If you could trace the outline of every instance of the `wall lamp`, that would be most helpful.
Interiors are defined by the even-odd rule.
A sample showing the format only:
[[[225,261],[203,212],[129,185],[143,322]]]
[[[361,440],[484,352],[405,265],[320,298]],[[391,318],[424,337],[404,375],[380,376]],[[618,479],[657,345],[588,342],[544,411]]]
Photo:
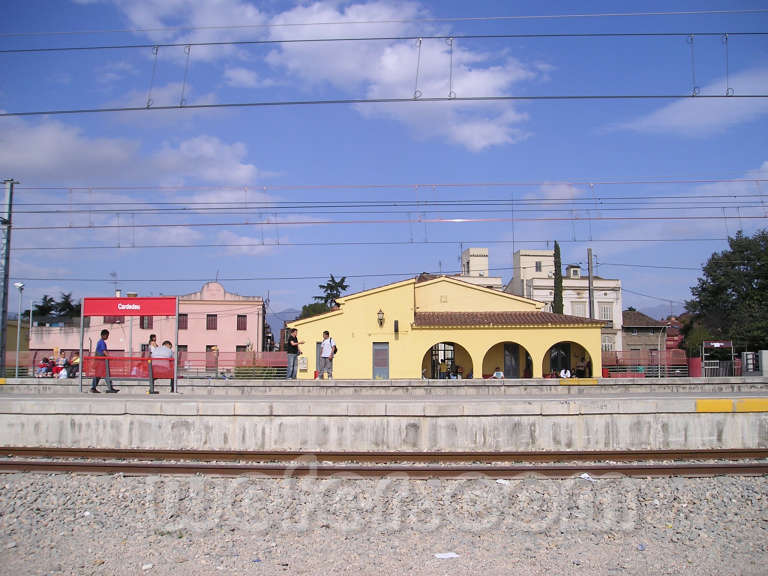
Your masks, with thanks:
[[[378,324],[380,327],[383,326],[384,320],[384,313],[380,308],[378,312],[377,311],[377,316]]]

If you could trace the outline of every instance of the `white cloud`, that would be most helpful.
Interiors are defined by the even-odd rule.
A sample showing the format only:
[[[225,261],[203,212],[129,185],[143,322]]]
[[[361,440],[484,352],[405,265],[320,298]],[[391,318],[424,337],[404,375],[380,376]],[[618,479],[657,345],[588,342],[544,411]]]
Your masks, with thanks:
[[[126,61],[113,61],[115,62],[110,62],[96,70],[97,81],[103,84],[107,84],[119,81],[128,76],[135,76],[139,73],[134,65]]]
[[[526,64],[508,56],[471,50],[454,41],[451,61],[451,47],[443,40],[423,40],[420,51],[414,41],[401,41],[285,43],[270,52],[265,59],[274,69],[287,75],[302,91],[315,93],[332,88],[351,98],[413,98],[416,87],[416,66],[420,58],[418,89],[424,98],[456,96],[496,96],[510,93],[524,82],[545,80],[552,68],[541,62]],[[137,29],[180,27],[176,30],[146,31],[151,39],[175,42],[263,37],[275,40],[375,36],[385,37],[426,35],[435,32],[433,27],[412,21],[430,15],[418,2],[384,1],[353,3],[332,0],[304,3],[269,18],[246,1],[234,0],[202,3],[191,0],[113,0]],[[367,117],[386,117],[406,125],[418,138],[443,138],[474,151],[521,141],[530,135],[519,126],[528,119],[510,102],[456,102],[443,104],[359,105],[356,110]],[[276,81],[263,79],[263,71],[249,65],[227,67],[223,75],[227,86],[253,88],[274,85]],[[232,49],[193,47],[192,61],[236,56],[247,62],[249,53]],[[155,89],[152,100],[158,105],[166,101],[166,95]],[[253,28],[220,30],[210,28],[218,26],[245,25]],[[136,94],[134,106],[146,104],[146,95]],[[177,91],[167,95],[171,105],[177,104],[179,97]],[[182,28],[194,26],[204,29],[186,32]],[[340,26],[306,24],[338,22]],[[274,27],[258,28],[267,23]],[[377,24],[360,24],[373,21]]]
[[[553,200],[570,200],[582,195],[582,190],[570,183],[554,182],[552,183],[545,183],[540,186],[538,192],[534,195],[526,196],[529,198],[535,198]]]
[[[5,118],[0,124],[0,174],[6,174],[26,183],[42,184],[67,182],[69,186],[127,182],[134,184],[143,182],[181,185],[185,183],[203,182],[240,185],[252,184],[263,175],[254,164],[247,162],[247,147],[241,142],[227,143],[213,136],[201,135],[176,142],[165,142],[159,151],[142,151],[139,141],[119,138],[93,138],[83,133],[82,129],[57,121],[45,120],[41,122],[26,121],[14,118]]]
[[[704,99],[694,97],[673,102],[641,118],[615,126],[617,128],[649,133],[669,133],[687,136],[697,136],[721,132],[733,126],[746,123],[768,113],[768,100],[763,98],[747,99],[734,98]],[[737,95],[764,94],[768,92],[768,69],[762,68],[743,72],[730,77],[729,83]],[[725,81],[722,79],[703,88],[702,95],[725,94]]]
[[[225,69],[224,75],[225,81],[228,86],[234,87],[255,88],[273,85],[274,81],[267,79],[262,79],[255,71],[241,67],[234,67]]]
[[[88,180],[92,182],[111,180],[132,165],[138,155],[139,142],[118,138],[94,138],[84,135],[82,129],[57,121],[29,122],[7,117],[0,125],[0,173],[8,174],[21,181],[47,182],[61,180],[73,183]]]
[[[272,243],[273,239],[263,239],[260,237],[251,237],[237,234],[230,231],[223,231],[218,234],[217,238],[218,242],[225,244],[233,244],[233,246],[229,246],[225,249],[229,254],[236,255],[243,255],[256,256],[265,254],[274,249],[274,246],[262,245],[262,241]]]
[[[151,159],[151,166],[157,173],[175,177],[179,181],[185,181],[190,175],[209,182],[227,184],[240,184],[254,182],[258,174],[258,169],[252,164],[242,162],[247,152],[245,144],[239,142],[228,144],[213,136],[200,136],[180,142],[177,147],[167,144]]]

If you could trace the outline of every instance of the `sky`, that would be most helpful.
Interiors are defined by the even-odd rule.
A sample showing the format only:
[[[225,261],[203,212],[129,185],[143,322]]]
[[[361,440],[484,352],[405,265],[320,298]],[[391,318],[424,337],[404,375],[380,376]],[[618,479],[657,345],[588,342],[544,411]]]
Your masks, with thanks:
[[[145,296],[190,293],[217,278],[229,292],[267,297],[272,313],[310,303],[330,274],[346,276],[350,294],[426,272],[458,273],[460,251],[469,247],[489,247],[491,274],[510,280],[514,250],[561,247],[564,263],[587,265],[587,248],[593,248],[598,276],[622,280],[623,303],[658,317],[681,311],[709,255],[727,248],[727,237],[766,228],[768,206],[768,34],[768,12],[760,1],[499,2],[419,1],[31,0],[4,4],[0,36],[0,179],[15,178],[10,277],[25,284],[22,308],[46,295],[72,292],[74,298],[111,295],[115,288]],[[13,291],[8,311],[17,311],[18,294]]]

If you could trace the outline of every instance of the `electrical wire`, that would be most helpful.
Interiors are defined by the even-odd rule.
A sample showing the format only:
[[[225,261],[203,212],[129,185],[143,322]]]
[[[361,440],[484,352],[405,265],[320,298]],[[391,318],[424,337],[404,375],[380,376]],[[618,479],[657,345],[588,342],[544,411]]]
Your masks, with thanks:
[[[768,215],[751,216],[747,215],[730,216],[724,215],[698,216],[683,215],[667,216],[594,216],[589,215],[580,217],[527,217],[465,218],[431,218],[401,219],[366,219],[344,220],[302,220],[278,221],[192,223],[121,224],[54,226],[28,226],[14,227],[14,231],[45,230],[119,229],[135,229],[181,227],[191,228],[202,227],[206,228],[217,227],[243,227],[267,225],[272,226],[306,226],[329,225],[382,224],[422,223],[433,224],[501,223],[506,222],[562,222],[595,221],[686,221],[709,220],[757,220],[768,219]]]
[[[498,102],[521,101],[554,101],[661,100],[681,100],[688,99],[707,100],[728,99],[732,100],[747,99],[768,99],[768,94],[759,93],[751,94],[687,94],[634,94],[592,95],[521,95],[460,97],[462,96],[403,98],[359,98],[316,100],[292,100],[258,101],[235,103],[208,103],[155,106],[136,106],[42,110],[17,112],[1,112],[0,117],[25,117],[47,115],[75,115],[80,114],[149,111],[166,111],[173,110],[249,108],[298,106],[331,105],[427,103],[448,102]]]
[[[389,184],[370,183],[352,184],[271,185],[253,184],[197,186],[183,185],[145,185],[111,186],[100,185],[86,186],[75,186],[66,184],[42,186],[38,185],[16,185],[13,190],[110,191],[251,191],[255,192],[311,190],[412,189],[422,189],[482,187],[492,188],[505,187],[533,187],[567,185],[574,186],[654,185],[683,184],[752,183],[768,182],[768,178],[754,177],[750,178],[655,177],[647,179],[604,179],[598,178],[586,180],[474,182],[433,182]]]
[[[109,249],[128,250],[151,249],[224,248],[315,247],[366,246],[439,245],[478,244],[514,244],[514,240],[451,240],[447,241],[433,240],[408,240],[406,241],[355,241],[291,242],[233,243],[164,244],[143,244],[119,245],[33,246],[11,247],[11,251],[39,251],[102,250]],[[611,243],[622,242],[641,243],[718,242],[727,241],[728,237],[708,238],[644,238],[640,239],[626,238],[595,239],[585,240],[558,240],[559,243]],[[552,243],[551,239],[534,240],[516,241],[519,245],[543,244],[548,245]]]
[[[700,37],[723,37],[727,32],[689,32],[640,32],[636,33],[618,32],[590,33],[556,33],[492,34],[442,35],[357,37],[245,40],[193,42],[158,43],[51,47],[0,49],[0,54],[42,53],[86,51],[99,51],[133,49],[141,49],[210,47],[288,44],[313,43],[381,42],[432,40],[487,40],[510,39],[605,38],[629,38]],[[735,32],[728,31],[727,36],[767,36],[768,32],[751,31]]]
[[[156,32],[252,29],[264,29],[319,26],[336,26],[386,24],[433,23],[484,22],[539,20],[606,18],[633,17],[720,15],[742,15],[767,13],[768,9],[735,9],[731,10],[700,10],[678,11],[583,13],[577,14],[522,15],[463,17],[444,17],[397,19],[330,21],[307,22],[274,22],[262,24],[163,27],[122,29],[99,29],[64,31],[11,32],[0,33],[0,37],[51,36],[126,33],[134,34]]]

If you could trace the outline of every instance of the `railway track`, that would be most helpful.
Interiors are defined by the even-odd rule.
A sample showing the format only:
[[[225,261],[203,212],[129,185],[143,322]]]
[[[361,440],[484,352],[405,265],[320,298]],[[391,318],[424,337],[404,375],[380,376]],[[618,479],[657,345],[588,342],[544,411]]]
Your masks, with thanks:
[[[400,463],[405,462],[477,462],[481,463],[502,462],[537,463],[542,462],[631,462],[667,460],[753,460],[768,459],[768,449],[677,450],[606,451],[472,452],[318,452],[296,451],[232,451],[166,450],[33,447],[0,447],[0,457],[57,458],[108,458],[113,459],[194,461],[200,462],[287,462],[309,457],[319,461],[330,462]]]
[[[567,478],[587,474],[589,480],[603,477],[698,476],[729,475],[768,475],[768,450],[649,451],[635,452],[567,452],[531,453],[519,452],[487,453],[377,453],[235,452],[116,450],[102,449],[7,448],[1,448],[0,472],[40,472],[122,474],[136,475],[161,474],[181,475],[186,474],[221,475],[225,476],[254,475],[276,478],[307,476],[314,477],[377,477],[396,475],[412,478],[461,478],[474,477],[494,479],[528,477],[544,477]]]

